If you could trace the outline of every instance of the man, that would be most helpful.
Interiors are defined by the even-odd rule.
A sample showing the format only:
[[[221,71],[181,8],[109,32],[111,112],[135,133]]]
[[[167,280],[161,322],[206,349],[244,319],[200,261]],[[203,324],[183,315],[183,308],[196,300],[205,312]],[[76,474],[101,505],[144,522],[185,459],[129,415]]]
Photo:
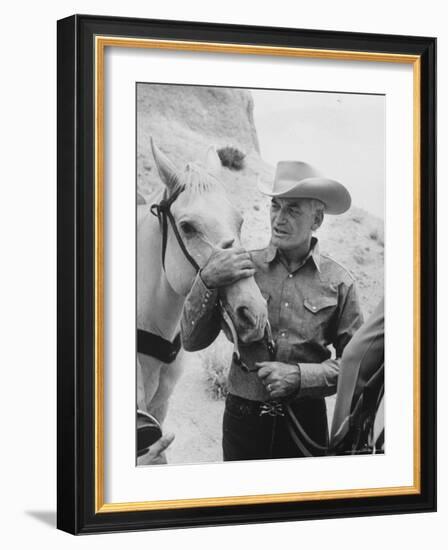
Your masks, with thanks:
[[[328,441],[328,430],[325,397],[335,392],[339,368],[339,359],[345,346],[363,322],[354,282],[347,270],[330,258],[320,253],[317,239],[313,235],[323,222],[324,213],[340,214],[349,209],[351,201],[348,191],[339,183],[320,176],[313,167],[304,162],[278,162],[272,191],[262,191],[271,197],[271,240],[268,248],[252,252],[230,249],[216,251],[199,273],[184,306],[181,328],[184,348],[191,351],[208,347],[220,331],[219,311],[215,306],[220,288],[242,277],[255,275],[256,282],[267,301],[269,318],[276,347],[275,360],[260,360],[260,343],[240,345],[242,356],[255,366],[254,372],[245,372],[234,360],[230,368],[223,426],[223,460],[237,460],[267,458],[282,458],[323,454]],[[284,408],[286,402],[303,431],[315,443],[310,454],[292,431],[291,418]],[[336,358],[332,360],[329,345],[335,346]]]

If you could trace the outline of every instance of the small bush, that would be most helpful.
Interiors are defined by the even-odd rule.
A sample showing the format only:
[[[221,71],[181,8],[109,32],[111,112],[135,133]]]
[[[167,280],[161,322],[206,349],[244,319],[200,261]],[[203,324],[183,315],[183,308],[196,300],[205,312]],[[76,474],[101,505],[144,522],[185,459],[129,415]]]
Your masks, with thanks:
[[[217,150],[217,153],[220,159],[223,166],[229,168],[230,170],[241,171],[244,167],[244,160],[246,155],[236,148],[231,146],[227,146]]]
[[[357,246],[353,251],[353,258],[356,262],[358,265],[362,265],[366,264],[366,261],[365,252],[361,247]]]
[[[384,247],[384,236],[381,234],[380,233],[378,229],[373,229],[370,233],[369,235],[370,239],[377,242],[380,246]]]
[[[208,389],[215,400],[224,399],[227,394],[227,377],[231,362],[232,346],[221,334],[213,345],[206,349],[202,354],[202,360],[205,370]]]

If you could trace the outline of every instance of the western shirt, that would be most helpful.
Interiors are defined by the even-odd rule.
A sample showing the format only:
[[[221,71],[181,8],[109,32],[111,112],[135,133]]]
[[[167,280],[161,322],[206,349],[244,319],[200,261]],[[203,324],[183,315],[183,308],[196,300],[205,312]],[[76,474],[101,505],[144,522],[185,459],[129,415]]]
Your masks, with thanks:
[[[290,272],[276,248],[271,244],[266,248],[250,252],[256,270],[255,279],[267,303],[269,320],[276,345],[276,361],[300,365],[300,387],[296,397],[323,397],[333,394],[336,390],[340,359],[343,350],[363,321],[354,279],[346,269],[330,257],[320,253],[317,239],[313,237],[310,251],[299,266]],[[221,327],[219,310],[216,306],[218,295],[217,289],[208,289],[198,274],[184,305],[181,323],[182,342],[185,349],[191,351],[205,348],[217,337]],[[228,391],[243,398],[265,402],[269,397],[256,372],[246,373],[239,365],[232,361],[228,378]],[[254,344],[239,345],[242,355],[258,360],[259,346]],[[334,349],[333,358],[330,346]]]

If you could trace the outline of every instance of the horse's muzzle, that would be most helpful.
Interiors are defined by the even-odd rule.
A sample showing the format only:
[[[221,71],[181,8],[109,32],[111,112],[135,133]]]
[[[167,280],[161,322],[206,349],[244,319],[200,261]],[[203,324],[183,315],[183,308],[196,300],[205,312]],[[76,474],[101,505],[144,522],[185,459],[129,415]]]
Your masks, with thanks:
[[[249,343],[257,341],[263,338],[267,320],[267,304],[253,278],[246,278],[238,281],[225,289],[223,300],[226,304],[226,309],[231,319],[239,338],[242,343]]]
[[[257,341],[263,338],[265,330],[267,318],[266,315],[262,314],[257,315],[246,306],[241,306],[236,309],[234,323],[240,340],[244,343],[249,343]]]

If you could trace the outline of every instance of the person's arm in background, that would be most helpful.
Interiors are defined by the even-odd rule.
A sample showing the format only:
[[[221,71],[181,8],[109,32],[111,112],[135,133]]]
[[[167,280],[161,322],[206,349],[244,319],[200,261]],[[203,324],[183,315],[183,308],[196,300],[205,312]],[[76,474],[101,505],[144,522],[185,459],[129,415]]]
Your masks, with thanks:
[[[243,248],[223,248],[214,252],[204,267],[200,270],[186,299],[181,317],[181,338],[184,349],[188,351],[196,351],[208,347],[217,337],[221,328],[221,316],[218,306],[219,289],[232,284],[242,278],[253,276],[255,272],[254,267],[249,255]]]
[[[379,371],[384,364],[384,297],[368,319],[356,333],[344,350],[341,362],[337,386],[337,397],[334,410],[331,433],[332,444],[335,449],[339,443],[341,443],[350,430],[351,426],[347,421],[352,411],[352,403],[358,399],[362,390],[362,382],[370,379],[374,373]]]
[[[175,437],[173,433],[169,433],[164,435],[152,445],[149,447],[147,452],[143,455],[137,458],[137,465],[163,464],[167,463],[166,457],[163,452],[170,446],[173,441]]]

